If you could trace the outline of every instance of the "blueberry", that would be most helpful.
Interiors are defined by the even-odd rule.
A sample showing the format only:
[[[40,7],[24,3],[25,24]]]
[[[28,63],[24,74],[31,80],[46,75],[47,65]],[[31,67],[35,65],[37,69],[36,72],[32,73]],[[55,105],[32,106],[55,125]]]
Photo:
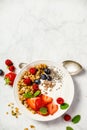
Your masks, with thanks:
[[[37,84],[40,84],[40,79],[36,79],[34,82]]]
[[[46,80],[47,78],[48,77],[44,74],[42,74],[41,77],[41,79]]]
[[[52,77],[51,76],[47,76],[47,80],[50,81],[52,80]]]
[[[0,69],[0,76],[4,75],[4,71]]]
[[[48,68],[45,68],[44,71],[46,74],[50,74],[51,72],[52,71]]]

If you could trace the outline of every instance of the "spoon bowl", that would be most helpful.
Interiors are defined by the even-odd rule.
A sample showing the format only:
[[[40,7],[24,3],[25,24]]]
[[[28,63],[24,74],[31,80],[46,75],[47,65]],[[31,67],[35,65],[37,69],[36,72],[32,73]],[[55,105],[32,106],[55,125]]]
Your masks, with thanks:
[[[63,66],[67,69],[71,76],[72,75],[76,75],[80,73],[83,69],[83,68],[78,62],[70,60],[65,60],[67,61],[63,61]]]

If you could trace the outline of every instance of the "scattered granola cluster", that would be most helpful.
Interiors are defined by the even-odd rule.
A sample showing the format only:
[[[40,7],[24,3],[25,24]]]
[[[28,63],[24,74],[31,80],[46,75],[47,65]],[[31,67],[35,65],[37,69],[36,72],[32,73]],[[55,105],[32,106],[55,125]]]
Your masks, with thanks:
[[[36,129],[34,125],[31,125],[29,126],[30,128],[35,130]],[[24,130],[29,130],[29,128],[24,128]]]
[[[11,115],[17,118],[20,116],[18,115],[22,115],[21,114],[19,110],[19,108],[14,106],[14,103],[10,103],[9,102],[8,107],[10,107],[10,109],[11,113],[10,111]],[[6,112],[7,116],[9,113],[9,112]]]

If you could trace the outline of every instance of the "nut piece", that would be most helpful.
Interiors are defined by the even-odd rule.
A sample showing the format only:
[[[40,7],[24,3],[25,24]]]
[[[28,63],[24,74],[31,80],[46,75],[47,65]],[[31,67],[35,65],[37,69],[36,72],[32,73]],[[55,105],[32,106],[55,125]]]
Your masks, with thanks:
[[[31,128],[35,128],[35,126],[34,125],[30,125]]]
[[[24,128],[24,130],[30,130],[28,128]]]

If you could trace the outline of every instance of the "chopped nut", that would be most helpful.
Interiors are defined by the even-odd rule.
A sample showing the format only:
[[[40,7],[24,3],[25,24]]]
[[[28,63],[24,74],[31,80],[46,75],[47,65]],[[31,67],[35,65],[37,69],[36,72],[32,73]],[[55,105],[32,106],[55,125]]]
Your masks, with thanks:
[[[5,113],[8,115],[8,112]]]
[[[17,113],[12,110],[11,113],[14,117],[16,114]]]
[[[24,130],[30,130],[28,128],[24,128]]]
[[[34,125],[30,125],[31,128],[35,128],[35,126]]]
[[[9,103],[8,106],[10,107],[11,111],[11,115],[16,117],[17,119],[19,115],[21,115],[20,111],[19,113],[19,108],[18,107],[14,107],[14,103]],[[8,115],[8,112],[7,113]]]

